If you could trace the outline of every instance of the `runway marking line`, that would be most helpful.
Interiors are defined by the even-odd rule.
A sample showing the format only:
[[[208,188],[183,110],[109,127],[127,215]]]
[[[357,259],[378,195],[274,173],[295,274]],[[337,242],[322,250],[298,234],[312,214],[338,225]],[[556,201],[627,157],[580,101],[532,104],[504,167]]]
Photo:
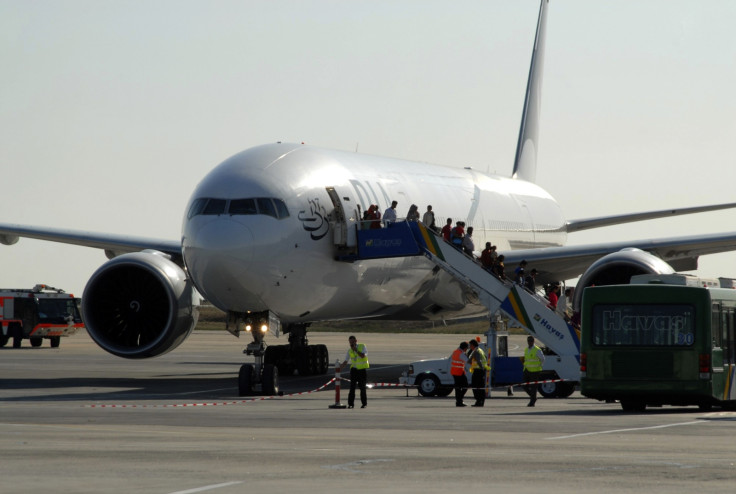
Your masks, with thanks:
[[[703,424],[702,419],[697,421],[669,424],[636,428],[619,429],[584,433],[575,434],[563,436],[560,436],[545,438],[550,440],[565,439],[586,436],[617,433],[624,432],[632,432],[636,431],[657,429],[680,426],[699,424]]]
[[[222,483],[218,484],[215,484],[187,490],[173,492],[169,494],[192,494],[215,489],[223,487],[226,487],[243,483],[243,481],[233,481],[231,482]]]

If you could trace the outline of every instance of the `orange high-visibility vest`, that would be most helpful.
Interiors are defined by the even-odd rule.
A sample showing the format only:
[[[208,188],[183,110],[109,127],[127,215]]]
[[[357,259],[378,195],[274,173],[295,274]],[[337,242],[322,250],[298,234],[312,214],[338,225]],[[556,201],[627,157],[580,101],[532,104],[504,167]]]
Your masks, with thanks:
[[[464,352],[459,348],[452,353],[451,360],[451,375],[460,376],[465,374],[465,363],[460,357]]]

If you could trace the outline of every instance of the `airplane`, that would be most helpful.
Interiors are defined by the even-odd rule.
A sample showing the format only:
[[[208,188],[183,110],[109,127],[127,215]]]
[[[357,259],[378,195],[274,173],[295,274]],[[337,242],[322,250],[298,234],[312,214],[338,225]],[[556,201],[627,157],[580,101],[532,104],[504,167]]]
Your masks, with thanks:
[[[234,334],[249,332],[253,339],[245,352],[256,356],[256,365],[244,364],[239,373],[240,394],[249,394],[257,384],[264,394],[278,394],[278,374],[327,372],[328,356],[326,346],[307,343],[308,326],[317,321],[364,318],[393,320],[448,319],[483,315],[485,311],[472,291],[421,256],[346,262],[336,259],[338,253],[353,246],[363,212],[373,203],[385,209],[395,200],[399,205],[398,217],[414,203],[422,210],[431,203],[439,226],[449,217],[474,227],[476,247],[492,241],[512,268],[523,258],[538,270],[538,283],[579,278],[578,286],[626,283],[631,275],[695,269],[699,255],[736,250],[736,232],[566,246],[568,233],[632,222],[736,207],[734,203],[573,220],[566,220],[556,199],[535,183],[548,0],[541,1],[514,166],[510,176],[500,176],[469,168],[457,168],[319,148],[296,143],[272,143],[248,149],[229,158],[209,172],[195,188],[185,210],[180,239],[170,240],[0,223],[0,244],[11,245],[23,237],[103,249],[109,260],[93,273],[83,292],[83,318],[91,338],[106,351],[128,359],[151,358],[172,350],[188,337],[196,324],[198,294],[228,314],[226,328]],[[289,345],[265,345],[264,338],[267,332],[289,334]]]

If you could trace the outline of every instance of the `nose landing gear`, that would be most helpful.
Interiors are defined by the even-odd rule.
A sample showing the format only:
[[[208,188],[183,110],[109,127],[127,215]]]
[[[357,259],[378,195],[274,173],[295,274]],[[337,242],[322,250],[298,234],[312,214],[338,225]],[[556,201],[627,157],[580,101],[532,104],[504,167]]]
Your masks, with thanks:
[[[243,353],[255,356],[255,364],[245,364],[241,366],[238,377],[238,388],[239,396],[249,396],[255,394],[270,395],[280,395],[278,366],[268,363],[264,363],[264,357],[266,353],[266,345],[263,339],[270,326],[279,324],[277,320],[274,324],[270,313],[265,314],[265,318],[255,314],[247,314],[228,311],[226,330],[238,337],[242,328],[253,336],[253,342],[249,343]]]
[[[271,312],[257,313],[239,313],[230,311],[228,316],[226,329],[238,337],[242,328],[253,336],[253,342],[249,343],[243,353],[255,356],[255,364],[245,364],[241,366],[238,379],[239,396],[249,396],[254,394],[273,395],[280,395],[278,375],[292,375],[296,369],[300,376],[327,374],[329,357],[326,345],[309,345],[306,334],[309,323],[289,324],[284,328],[284,332],[289,334],[289,344],[267,346],[263,340],[266,332],[270,331],[278,334],[281,330],[280,320]]]
[[[254,342],[250,343],[243,352],[246,354],[255,356],[255,365],[251,364],[245,364],[241,366],[238,381],[239,396],[249,396],[260,391],[261,394],[271,396],[280,394],[278,378],[278,369],[276,365],[263,363],[263,358],[265,354],[266,344],[262,341],[263,335],[255,332],[253,332]]]

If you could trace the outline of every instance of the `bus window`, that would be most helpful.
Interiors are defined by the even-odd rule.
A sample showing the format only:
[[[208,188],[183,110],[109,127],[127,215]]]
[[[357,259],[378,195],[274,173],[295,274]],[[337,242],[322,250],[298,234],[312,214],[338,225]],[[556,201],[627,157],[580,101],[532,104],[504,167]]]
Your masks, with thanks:
[[[606,305],[600,304],[593,307],[591,328],[594,346],[692,346],[695,341],[695,311],[693,306],[686,304],[626,304]]]
[[[713,342],[713,347],[721,347],[723,339],[722,336],[722,332],[720,310],[720,304],[715,302],[712,306],[711,317],[711,327]]]
[[[736,329],[734,323],[734,308],[729,308],[726,312],[727,316],[723,330],[723,343],[722,341],[724,363],[728,363],[732,364],[736,363]]]

